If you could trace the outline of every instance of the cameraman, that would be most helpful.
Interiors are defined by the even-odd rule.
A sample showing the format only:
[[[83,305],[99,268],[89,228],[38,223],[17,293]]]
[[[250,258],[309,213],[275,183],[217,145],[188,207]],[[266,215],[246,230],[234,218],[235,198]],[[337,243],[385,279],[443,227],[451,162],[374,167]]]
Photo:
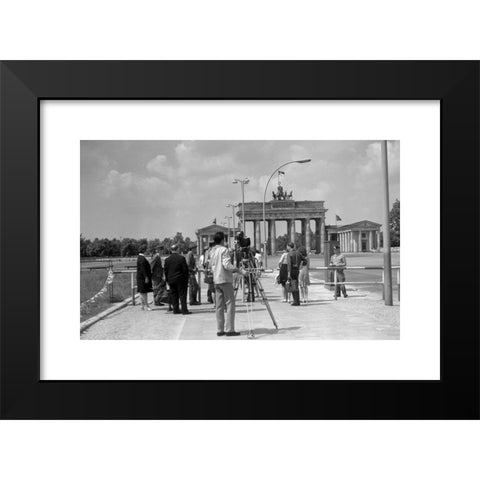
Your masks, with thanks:
[[[213,238],[214,244],[209,255],[209,263],[213,273],[213,277],[215,288],[215,304],[217,324],[217,336],[238,336],[241,332],[236,332],[234,327],[235,317],[235,300],[233,284],[233,273],[239,272],[243,275],[247,274],[244,269],[235,267],[232,263],[228,250],[224,245],[225,236],[223,232],[216,232]],[[226,305],[227,311],[226,329],[225,327],[225,315],[224,310]]]

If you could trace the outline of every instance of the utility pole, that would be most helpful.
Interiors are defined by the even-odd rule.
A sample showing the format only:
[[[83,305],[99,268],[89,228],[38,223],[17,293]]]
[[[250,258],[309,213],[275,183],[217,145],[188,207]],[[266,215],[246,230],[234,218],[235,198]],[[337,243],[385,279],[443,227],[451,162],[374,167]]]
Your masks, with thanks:
[[[382,169],[383,191],[384,196],[383,201],[384,206],[383,217],[383,239],[384,261],[384,289],[385,305],[389,306],[393,306],[392,283],[391,252],[390,241],[389,216],[390,209],[389,200],[389,188],[388,165],[388,150],[387,141],[381,141],[381,163]]]

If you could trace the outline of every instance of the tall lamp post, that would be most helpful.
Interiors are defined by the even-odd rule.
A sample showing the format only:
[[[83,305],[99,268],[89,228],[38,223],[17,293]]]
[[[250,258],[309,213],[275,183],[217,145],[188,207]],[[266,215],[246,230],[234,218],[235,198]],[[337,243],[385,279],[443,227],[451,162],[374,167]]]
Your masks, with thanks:
[[[263,201],[263,216],[264,238],[264,243],[263,241],[264,249],[264,268],[267,268],[267,238],[266,215],[266,194],[268,187],[269,183],[275,174],[282,168],[289,164],[296,163],[301,164],[311,162],[311,159],[303,159],[305,160],[290,161],[283,164],[276,168],[270,176],[265,187]]]
[[[235,222],[235,208],[238,207],[238,204],[234,203],[235,204],[227,204],[226,207],[231,207],[232,209],[232,227],[233,243],[235,240],[236,231]],[[232,246],[233,248],[233,245]]]
[[[383,240],[384,262],[384,289],[385,305],[389,306],[393,306],[392,283],[391,256],[389,218],[389,188],[388,165],[388,145],[386,140],[381,142],[381,162],[383,186],[383,201],[384,205],[383,214]]]
[[[228,231],[227,240],[227,246],[229,246],[230,242],[230,217],[228,216],[223,217],[227,220],[227,227]]]
[[[244,185],[249,183],[249,179],[247,178],[243,178],[245,179],[235,179],[232,183],[236,184],[240,183],[241,187],[242,199],[242,230],[245,234],[245,224],[244,205]]]

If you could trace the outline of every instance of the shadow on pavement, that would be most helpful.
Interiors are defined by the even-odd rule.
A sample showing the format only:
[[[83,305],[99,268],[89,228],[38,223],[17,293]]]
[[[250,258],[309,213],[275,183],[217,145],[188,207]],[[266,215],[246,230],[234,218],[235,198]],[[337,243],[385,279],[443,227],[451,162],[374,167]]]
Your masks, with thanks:
[[[289,327],[279,328],[278,330],[274,328],[259,328],[254,329],[255,336],[257,337],[261,336],[274,335],[282,335],[280,334],[285,333],[288,331],[293,331],[301,329],[303,327],[297,326],[291,326],[293,327]]]

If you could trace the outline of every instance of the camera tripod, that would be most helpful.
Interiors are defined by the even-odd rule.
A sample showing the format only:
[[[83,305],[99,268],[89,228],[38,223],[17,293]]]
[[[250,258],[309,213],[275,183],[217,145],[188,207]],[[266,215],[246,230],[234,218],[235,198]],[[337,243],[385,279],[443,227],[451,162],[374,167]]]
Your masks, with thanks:
[[[255,338],[254,327],[254,315],[253,304],[255,300],[255,294],[259,297],[261,297],[264,304],[276,329],[278,329],[278,327],[267,297],[259,278],[259,270],[255,265],[253,258],[247,258],[241,260],[244,269],[247,273],[246,277],[242,275],[237,277],[234,286],[235,298],[240,287],[242,290],[243,302],[245,303],[247,312],[247,319],[249,331],[248,338]]]

